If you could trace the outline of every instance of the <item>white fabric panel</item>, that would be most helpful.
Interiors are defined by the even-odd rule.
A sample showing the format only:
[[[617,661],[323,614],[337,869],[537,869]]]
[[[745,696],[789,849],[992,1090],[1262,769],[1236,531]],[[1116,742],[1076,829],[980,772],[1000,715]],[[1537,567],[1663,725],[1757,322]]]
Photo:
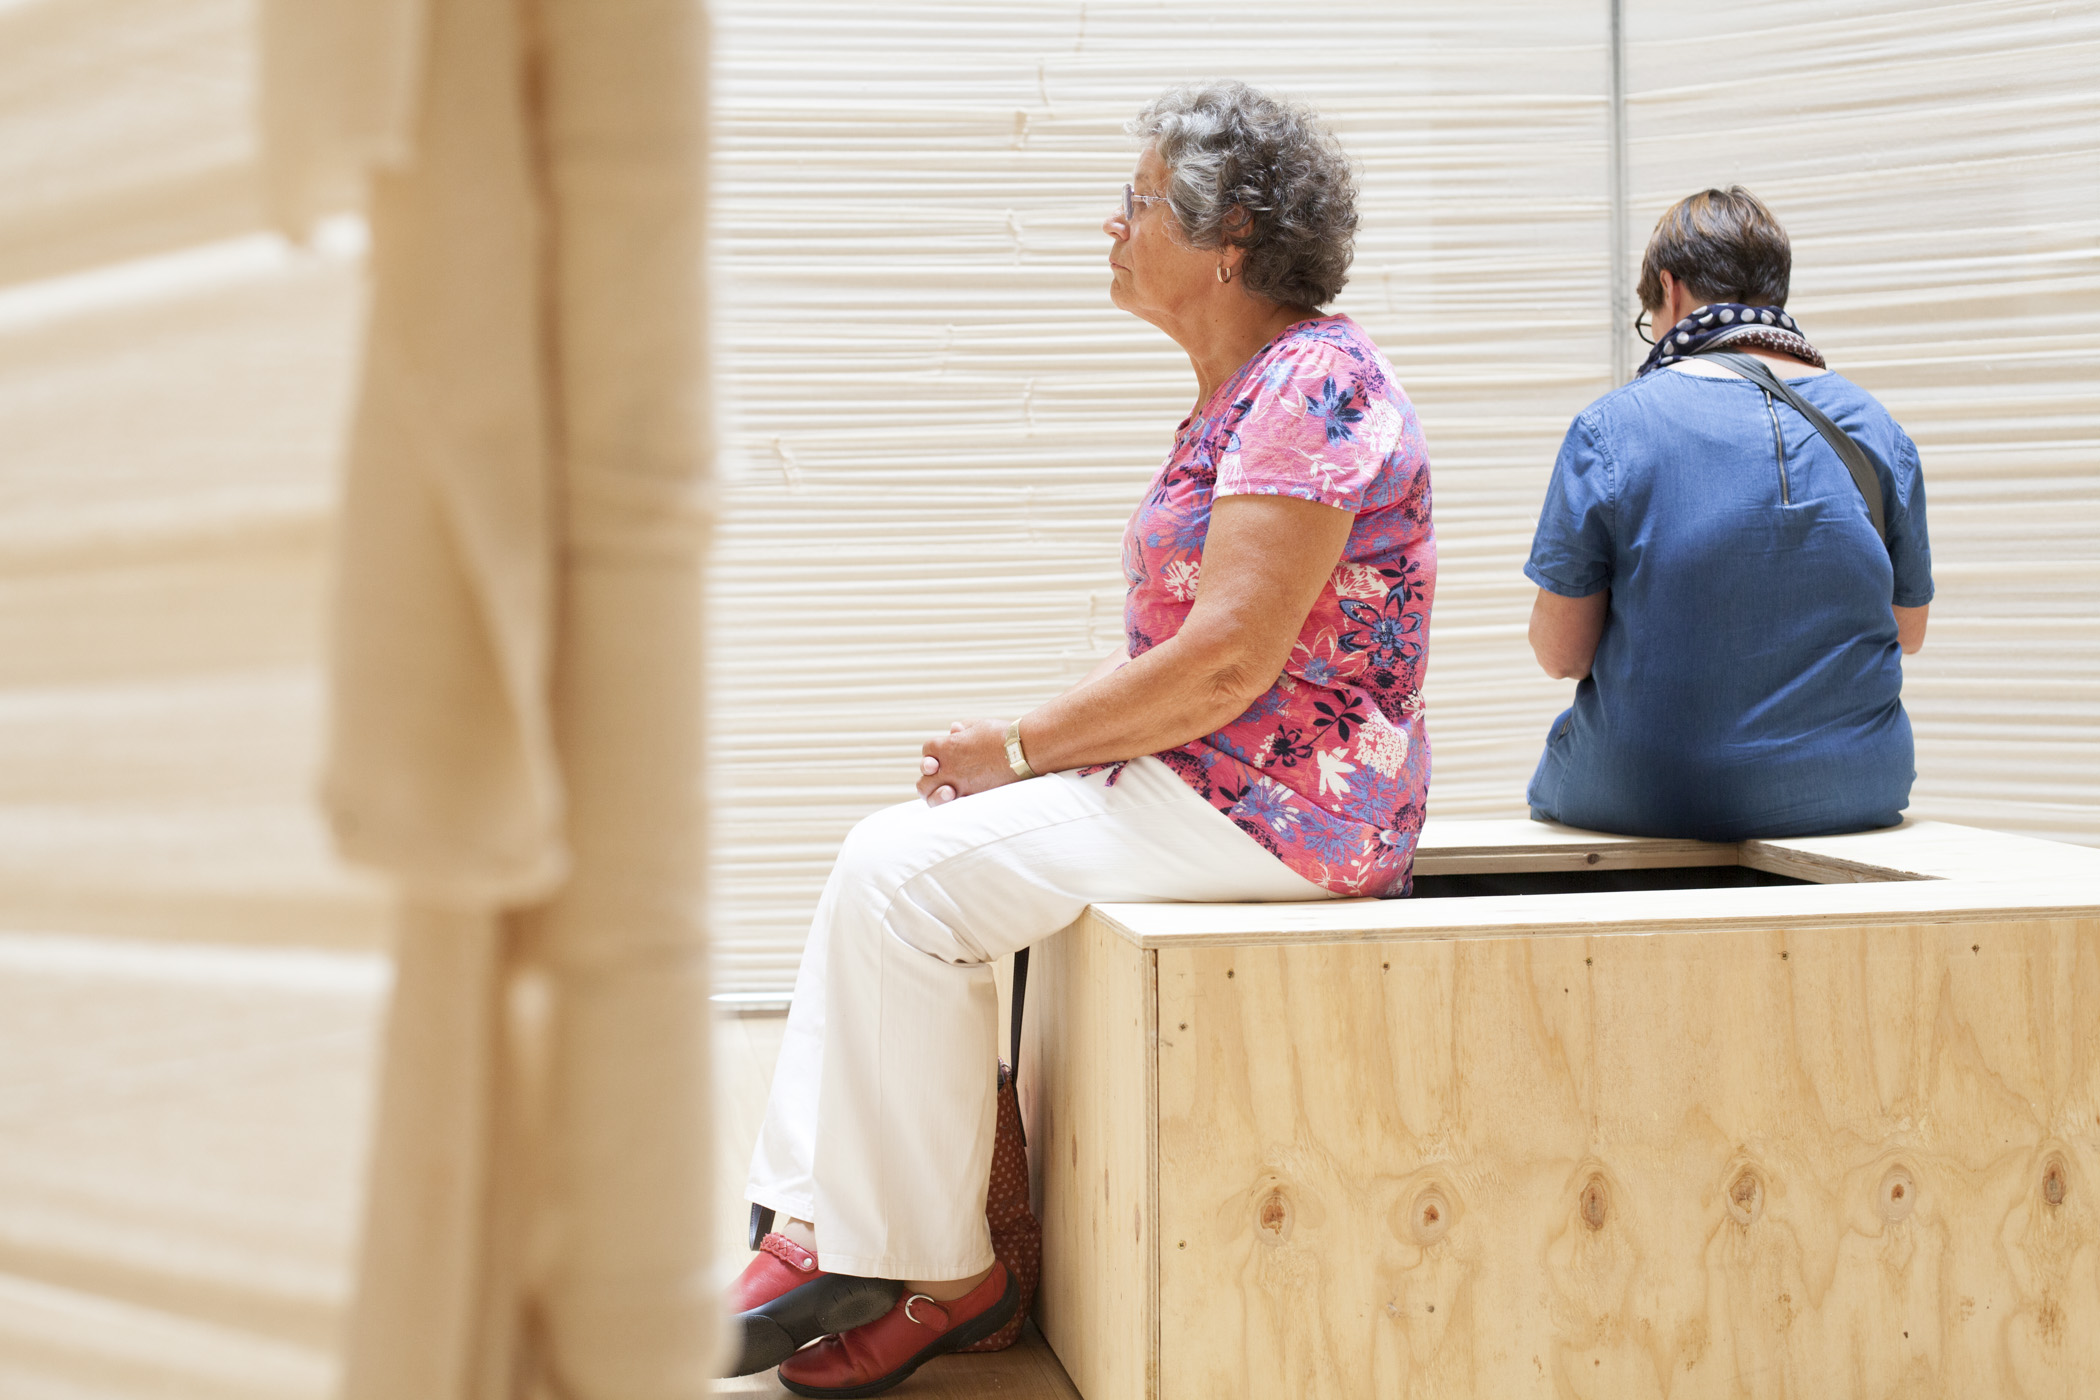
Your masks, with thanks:
[[[16,1400],[154,1397],[275,1400],[329,1395],[347,1295],[389,919],[381,892],[334,861],[311,797],[322,723],[318,666],[327,536],[361,300],[355,225],[332,225],[309,253],[256,229],[252,6],[239,0],[23,0],[0,5],[0,550],[0,1394]]]
[[[1834,367],[1878,394],[1918,442],[1927,486],[1937,592],[1926,649],[1906,662],[1905,698],[1919,743],[1912,815],[2088,843],[2100,842],[2100,367],[2100,5],[1970,0],[1922,7],[1895,1],[1675,4],[1636,0],[1627,12],[1631,231],[1642,243],[1664,207],[1696,189],[1740,180],[1764,198],[1788,227],[1796,250],[1791,310]]]
[[[131,1396],[211,1400],[322,1400],[329,1392],[359,1180],[374,1034],[387,979],[380,955],[169,946],[90,938],[0,933],[0,1392],[14,1400]]]
[[[1572,412],[1607,387],[1606,11],[1547,3],[1337,5],[1286,15],[1259,4],[730,3],[717,6],[718,273],[726,503],[713,580],[721,986],[731,992],[786,988],[824,871],[852,820],[909,792],[918,743],[955,716],[1016,713],[1074,679],[1121,638],[1120,529],[1194,396],[1186,358],[1162,335],[1108,305],[1104,219],[1136,159],[1121,125],[1167,83],[1227,73],[1312,102],[1330,117],[1363,169],[1363,223],[1353,281],[1339,304],[1376,337],[1418,403],[1430,445],[1443,568],[1427,684],[1438,813],[1510,813],[1559,690],[1538,677],[1521,637],[1528,586],[1517,572],[1552,452]],[[1519,347],[1507,327],[1544,304],[1542,329]]]
[[[0,5],[0,207],[0,285],[238,233],[260,223],[260,190],[255,182],[253,0],[16,0]]]
[[[345,257],[295,251],[273,236],[0,290],[0,563],[0,917],[11,927],[378,947],[385,911],[376,888],[346,872],[330,854],[310,797],[319,739],[318,640],[325,546],[357,311],[357,263]]]

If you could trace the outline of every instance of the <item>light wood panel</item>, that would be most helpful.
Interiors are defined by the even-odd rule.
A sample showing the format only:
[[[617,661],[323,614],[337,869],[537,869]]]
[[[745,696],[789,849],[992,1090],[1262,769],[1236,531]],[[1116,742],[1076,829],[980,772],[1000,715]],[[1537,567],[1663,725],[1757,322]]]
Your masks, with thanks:
[[[1028,1029],[1020,1085],[1043,1231],[1043,1276],[1036,1309],[1038,1324],[1082,1394],[1094,1400],[1151,1395],[1156,1347],[1156,1116],[1153,1110],[1155,1020],[1154,955],[1127,942],[1090,915],[1036,947],[1031,968]]]
[[[2063,877],[2035,882],[1908,881],[1729,889],[1659,890],[1427,899],[1343,901],[1295,905],[1171,905],[1115,904],[1094,906],[1094,916],[1142,947],[1325,942],[1353,940],[1497,937],[1520,929],[1536,933],[1595,935],[1684,931],[1721,932],[1778,926],[1834,928],[1933,923],[1963,924],[2078,916],[2100,904],[2100,881]]]
[[[1725,866],[1739,864],[1738,845],[1681,839],[1640,837],[1588,831],[1555,823],[1518,819],[1472,819],[1430,818],[1425,822],[1417,844],[1413,870],[1417,875],[1434,875],[1596,869],[1601,870]]]
[[[1743,842],[1740,862],[1755,868],[1822,882],[1894,879],[1934,879],[1997,882],[2047,881],[2073,877],[2100,881],[2100,849],[1941,822],[1912,821],[1895,828],[1846,835]]]
[[[2060,879],[2069,874],[2100,878],[2100,849],[1928,820],[1908,820],[1892,828],[1844,835],[1718,843],[1600,833],[1532,819],[1428,819],[1418,841],[1414,869],[1420,875],[1530,871],[1676,868],[1738,864],[1823,884],[1920,879],[2000,881]]]
[[[2100,1351],[2100,919],[2076,921],[1243,947],[1173,946],[1160,951],[1161,1400],[1258,1396],[2066,1396],[2090,1393]]]

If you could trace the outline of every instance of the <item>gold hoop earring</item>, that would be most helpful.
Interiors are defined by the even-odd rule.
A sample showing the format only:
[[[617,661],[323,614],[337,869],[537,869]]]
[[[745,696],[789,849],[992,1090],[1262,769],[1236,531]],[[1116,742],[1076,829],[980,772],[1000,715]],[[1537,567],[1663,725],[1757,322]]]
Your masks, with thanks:
[[[1222,284],[1231,282],[1231,273],[1227,266],[1223,264],[1219,264],[1216,269],[1217,280]]]

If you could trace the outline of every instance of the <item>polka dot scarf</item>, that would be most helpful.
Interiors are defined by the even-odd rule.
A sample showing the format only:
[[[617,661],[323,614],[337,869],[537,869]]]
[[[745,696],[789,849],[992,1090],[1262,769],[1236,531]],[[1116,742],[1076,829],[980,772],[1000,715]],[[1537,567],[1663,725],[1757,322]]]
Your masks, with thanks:
[[[1658,340],[1637,372],[1637,377],[1710,349],[1764,349],[1794,357],[1820,368],[1826,367],[1823,357],[1800,333],[1794,320],[1782,309],[1723,303],[1698,307]]]

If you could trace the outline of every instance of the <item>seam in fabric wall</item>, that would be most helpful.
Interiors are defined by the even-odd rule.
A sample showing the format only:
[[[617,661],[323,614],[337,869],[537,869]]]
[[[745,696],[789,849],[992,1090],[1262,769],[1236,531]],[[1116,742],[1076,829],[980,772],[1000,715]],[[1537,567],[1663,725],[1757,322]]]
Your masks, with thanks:
[[[1636,339],[1634,335],[1633,281],[1630,270],[1625,63],[1624,0],[1609,0],[1609,116],[1610,228],[1608,249],[1612,327],[1612,383],[1622,384],[1632,377]]]

